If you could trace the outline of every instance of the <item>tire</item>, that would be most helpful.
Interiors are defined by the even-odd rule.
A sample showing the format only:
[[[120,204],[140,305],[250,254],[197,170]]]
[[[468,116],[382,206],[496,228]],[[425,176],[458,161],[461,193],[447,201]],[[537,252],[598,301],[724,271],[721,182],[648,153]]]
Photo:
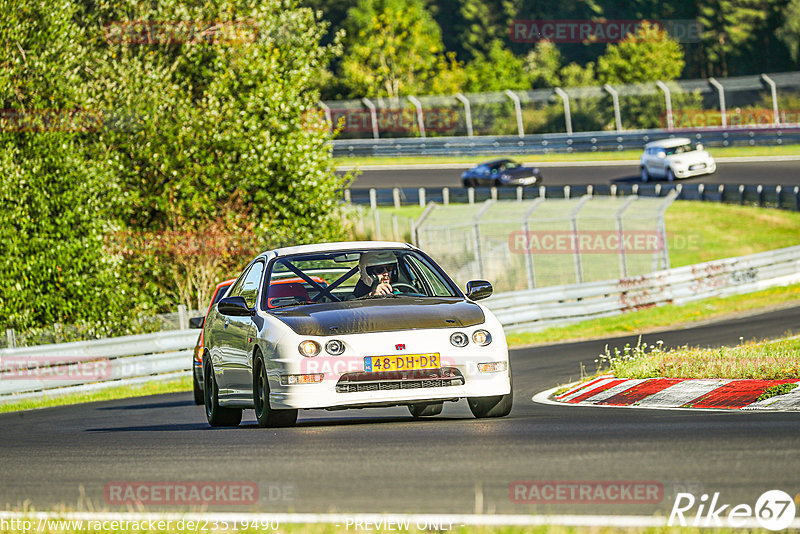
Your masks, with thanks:
[[[490,418],[507,416],[511,411],[513,404],[513,382],[509,373],[509,379],[511,383],[511,389],[509,393],[504,395],[481,397],[469,397],[468,402],[470,410],[476,418]]]
[[[676,181],[675,180],[675,176],[673,170],[670,168],[669,167],[667,174],[667,181],[672,182]]]
[[[278,410],[270,408],[269,399],[269,381],[263,357],[260,353],[255,357],[253,375],[254,379],[253,392],[255,413],[259,427],[286,427],[293,426],[296,422],[298,414],[298,409],[290,409]]]
[[[232,408],[228,408],[220,406],[218,400],[218,389],[210,359],[205,354],[204,358],[204,402],[207,419],[211,427],[234,427],[239,425],[242,418],[242,409]]]
[[[649,173],[646,168],[645,166],[641,167],[641,181],[644,182],[648,182],[650,177]]]
[[[439,402],[437,403],[430,403],[426,404],[422,403],[408,405],[409,411],[414,418],[427,417],[439,415],[443,409],[443,402]]]
[[[194,370],[192,370],[193,380],[193,387],[194,403],[197,405],[203,405],[205,402],[205,398],[204,393],[198,381],[197,376]]]

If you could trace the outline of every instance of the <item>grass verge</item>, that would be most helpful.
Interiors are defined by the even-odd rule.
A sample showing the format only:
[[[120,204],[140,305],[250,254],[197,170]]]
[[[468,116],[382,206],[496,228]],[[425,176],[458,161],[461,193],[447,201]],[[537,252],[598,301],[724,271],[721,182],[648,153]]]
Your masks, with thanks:
[[[585,321],[561,327],[554,327],[538,332],[528,332],[510,333],[507,337],[510,346],[515,347],[528,345],[596,338],[633,334],[668,327],[673,328],[694,322],[718,318],[733,314],[769,308],[788,303],[800,303],[800,283],[788,286],[772,288],[752,293],[727,297],[716,297],[682,305],[668,305],[641,310],[615,316]]]
[[[642,153],[641,149],[620,151],[541,154],[516,154],[508,155],[498,154],[463,156],[410,156],[388,157],[340,157],[335,160],[338,165],[400,165],[451,163],[475,163],[479,161],[504,157],[510,157],[517,160],[543,162],[615,161],[639,159]],[[733,157],[791,156],[800,155],[800,145],[783,145],[775,146],[709,147],[709,151],[716,158]]]
[[[192,388],[192,378],[187,372],[187,376],[176,380],[131,386],[110,387],[99,391],[87,393],[77,393],[18,401],[0,405],[0,413],[11,412],[32,409],[67,405],[91,402],[178,392],[190,392]]]
[[[605,367],[617,378],[710,378],[779,380],[788,379],[800,379],[800,336],[775,340],[743,342],[737,346],[703,349],[686,347],[662,351],[660,342],[655,345],[639,344],[634,347],[627,345],[622,349],[616,348],[600,356],[597,361],[599,366],[598,373],[608,372]],[[787,393],[791,388],[782,388],[774,390],[773,394]]]

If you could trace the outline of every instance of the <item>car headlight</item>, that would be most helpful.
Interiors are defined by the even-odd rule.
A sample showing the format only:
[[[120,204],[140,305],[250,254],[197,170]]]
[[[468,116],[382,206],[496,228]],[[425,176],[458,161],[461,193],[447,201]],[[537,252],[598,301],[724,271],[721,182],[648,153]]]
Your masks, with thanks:
[[[455,332],[450,336],[450,340],[451,344],[457,347],[463,347],[467,345],[469,341],[469,339],[467,335],[461,332]]]
[[[301,355],[307,357],[314,357],[318,355],[321,349],[320,345],[316,341],[310,340],[305,340],[299,344],[298,349]]]
[[[480,346],[485,346],[491,343],[492,340],[491,335],[488,331],[484,330],[478,330],[473,333],[472,339],[474,343]]]
[[[325,349],[328,354],[335,356],[341,355],[344,351],[345,347],[344,343],[338,340],[329,340],[325,345]]]

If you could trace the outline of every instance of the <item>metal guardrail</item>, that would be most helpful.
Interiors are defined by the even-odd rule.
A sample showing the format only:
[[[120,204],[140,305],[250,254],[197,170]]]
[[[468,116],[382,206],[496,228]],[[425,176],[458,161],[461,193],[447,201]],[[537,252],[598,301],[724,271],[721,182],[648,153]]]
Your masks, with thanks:
[[[661,271],[638,277],[496,294],[485,302],[508,330],[532,330],[672,303],[679,304],[709,297],[740,294],[800,281],[800,246]],[[199,331],[190,329],[91,341],[0,350],[0,403],[71,392],[85,392],[110,386],[157,381],[185,376],[191,368],[191,350]]]
[[[112,386],[140,381],[159,380],[163,378],[175,378],[175,373],[189,371],[192,365],[191,354],[199,332],[195,328],[89,341],[35,346],[0,350],[0,402],[19,399],[19,394],[35,392],[45,395],[76,391],[75,386],[93,385],[95,389],[100,385]]]
[[[584,132],[568,134],[544,134],[520,136],[480,136],[370,139],[334,140],[332,144],[334,157],[372,156],[379,157],[439,155],[451,156],[489,154],[531,154],[639,150],[648,142],[669,137],[689,137],[710,147],[795,144],[800,142],[800,127],[741,127],[728,129],[707,128],[676,130],[655,129],[618,132]]]
[[[503,200],[526,200],[540,198],[574,198],[586,195],[626,196],[631,195],[665,197],[675,190],[679,200],[690,200],[729,203],[743,205],[747,204],[791,210],[800,211],[800,186],[762,185],[738,185],[690,183],[649,183],[636,183],[498,188],[494,187],[464,188],[460,187],[428,188],[352,188],[344,191],[344,200],[356,204],[368,204],[372,207],[392,205],[398,208],[402,205],[426,205],[429,201],[442,204],[455,203],[480,203],[488,199]]]
[[[486,303],[507,330],[536,330],[668,304],[680,304],[711,297],[720,297],[746,293],[777,286],[800,282],[800,245],[751,255],[720,260],[655,272],[643,276],[590,283],[559,286],[497,294],[489,298]]]

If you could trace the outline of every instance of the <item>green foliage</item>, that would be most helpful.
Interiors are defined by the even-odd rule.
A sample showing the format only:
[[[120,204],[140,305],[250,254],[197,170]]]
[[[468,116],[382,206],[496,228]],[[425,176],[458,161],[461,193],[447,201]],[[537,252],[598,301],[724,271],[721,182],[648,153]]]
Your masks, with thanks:
[[[471,92],[498,91],[520,89],[530,89],[530,80],[524,69],[524,60],[516,56],[503,45],[502,41],[496,39],[492,44],[487,54],[477,53],[475,59],[465,67],[468,81],[467,89]]]
[[[551,41],[540,41],[535,46],[525,57],[524,64],[524,69],[530,80],[532,87],[538,88],[543,87],[556,87],[560,84],[558,72],[561,67],[562,59],[561,55],[556,46]]]
[[[684,66],[683,53],[678,43],[669,37],[666,31],[645,22],[639,32],[630,35],[619,43],[609,45],[604,55],[598,59],[597,72],[600,83],[617,84],[627,84],[660,80],[664,82],[678,78]]]
[[[128,321],[139,312],[163,311],[163,304],[178,299],[191,307],[204,306],[210,285],[237,272],[244,260],[267,247],[337,239],[343,234],[336,208],[343,179],[337,176],[327,143],[332,137],[320,111],[314,85],[339,47],[318,45],[327,28],[312,10],[298,8],[293,0],[267,3],[237,0],[191,5],[175,0],[157,4],[136,0],[121,3],[18,0],[0,2],[0,103],[6,111],[0,131],[0,227],[3,258],[0,287],[0,324],[20,329],[60,322],[108,325]]]
[[[800,0],[790,0],[784,11],[784,20],[783,24],[776,33],[777,37],[784,42],[789,50],[792,60],[797,63],[800,59]]]
[[[772,386],[766,389],[756,400],[761,401],[775,396],[784,395],[790,392],[794,389],[798,387],[798,383],[785,383],[778,385]]]
[[[345,53],[341,67],[345,83],[352,89],[354,96],[386,96],[390,97],[437,92],[456,92],[463,78],[460,68],[453,55],[445,55],[439,27],[427,9],[423,0],[360,0],[357,6],[350,9],[345,24],[347,31]]]

